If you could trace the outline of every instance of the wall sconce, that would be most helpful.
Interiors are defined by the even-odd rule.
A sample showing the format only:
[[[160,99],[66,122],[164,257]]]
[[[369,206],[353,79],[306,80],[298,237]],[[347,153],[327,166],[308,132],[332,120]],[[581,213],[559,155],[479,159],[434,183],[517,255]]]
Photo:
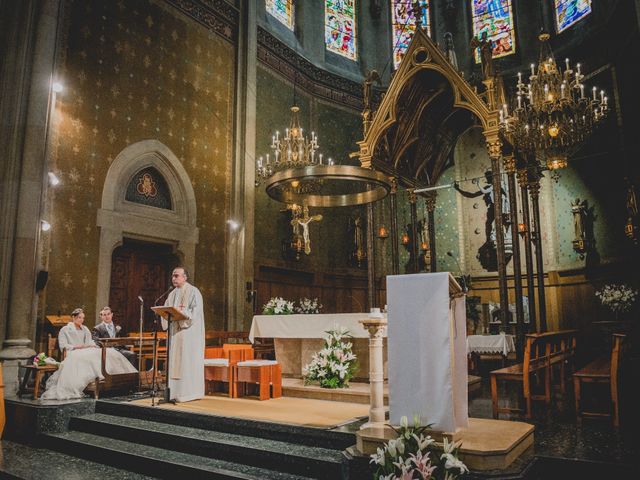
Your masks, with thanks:
[[[51,224],[45,220],[41,220],[41,230],[45,232],[49,231],[51,228]]]
[[[52,83],[52,91],[56,93],[61,93],[64,89],[64,87],[62,83],[57,81]]]
[[[59,183],[60,185],[60,179],[52,172],[48,172],[48,176],[49,182],[51,186],[57,186]]]
[[[240,223],[237,222],[237,221],[230,219],[226,221],[232,231],[235,231],[239,229],[240,227]]]
[[[385,226],[383,225],[379,227],[377,235],[379,239],[384,239],[388,238],[389,234],[389,233]]]
[[[526,235],[527,231],[526,224],[524,223],[518,223],[518,233],[523,237]]]
[[[401,238],[401,241],[402,245],[407,245],[410,243],[410,239],[408,233],[406,232],[404,232]]]

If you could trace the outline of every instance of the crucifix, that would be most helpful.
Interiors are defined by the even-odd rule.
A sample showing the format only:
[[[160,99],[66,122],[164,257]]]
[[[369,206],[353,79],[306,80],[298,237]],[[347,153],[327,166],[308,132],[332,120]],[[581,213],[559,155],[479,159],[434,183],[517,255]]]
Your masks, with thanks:
[[[293,218],[290,223],[292,224],[294,237],[300,235],[300,227],[302,227],[304,243],[304,250],[305,254],[309,255],[311,251],[309,233],[309,224],[313,221],[321,221],[323,217],[321,214],[310,216],[308,206],[298,207],[300,206],[292,206]]]

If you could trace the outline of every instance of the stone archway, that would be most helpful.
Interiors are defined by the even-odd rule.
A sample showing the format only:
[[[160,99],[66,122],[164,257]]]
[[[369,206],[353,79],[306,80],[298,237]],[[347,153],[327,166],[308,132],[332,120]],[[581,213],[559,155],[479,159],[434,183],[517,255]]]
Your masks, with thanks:
[[[122,244],[125,237],[139,240],[170,244],[181,261],[188,268],[193,269],[195,258],[195,249],[200,232],[196,226],[196,200],[189,176],[179,160],[167,146],[156,140],[144,140],[131,145],[122,150],[112,163],[106,175],[102,197],[101,207],[97,214],[97,225],[100,229],[100,237],[96,305],[107,305],[109,298],[112,254],[114,249]],[[168,186],[171,197],[171,209],[161,209],[125,200],[126,189],[131,177],[146,167],[153,167],[162,175]]]

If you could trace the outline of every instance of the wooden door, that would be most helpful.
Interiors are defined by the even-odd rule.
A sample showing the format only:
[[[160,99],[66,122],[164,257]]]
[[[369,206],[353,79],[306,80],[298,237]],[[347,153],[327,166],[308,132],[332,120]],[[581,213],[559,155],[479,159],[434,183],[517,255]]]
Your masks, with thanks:
[[[119,325],[127,332],[138,332],[140,317],[140,296],[144,301],[144,331],[150,331],[153,327],[154,315],[150,309],[154,302],[170,285],[171,270],[178,264],[176,256],[172,253],[170,246],[150,243],[125,240],[124,245],[115,249],[112,256],[112,263],[109,302],[114,314],[114,322]],[[160,303],[164,302],[163,298]]]

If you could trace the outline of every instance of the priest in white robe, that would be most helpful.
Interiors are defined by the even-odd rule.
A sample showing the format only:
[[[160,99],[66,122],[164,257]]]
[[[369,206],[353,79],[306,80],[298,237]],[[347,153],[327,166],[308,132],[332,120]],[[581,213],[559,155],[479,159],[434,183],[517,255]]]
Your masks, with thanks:
[[[203,309],[203,299],[199,289],[187,282],[188,272],[182,267],[177,267],[172,274],[172,283],[175,288],[168,296],[164,306],[176,306],[188,319],[172,322],[171,335],[171,343],[169,355],[169,376],[168,383],[170,390],[170,399],[179,402],[185,402],[205,397],[204,374],[204,361],[205,333]],[[165,331],[168,326],[167,321],[163,319],[162,324]]]

